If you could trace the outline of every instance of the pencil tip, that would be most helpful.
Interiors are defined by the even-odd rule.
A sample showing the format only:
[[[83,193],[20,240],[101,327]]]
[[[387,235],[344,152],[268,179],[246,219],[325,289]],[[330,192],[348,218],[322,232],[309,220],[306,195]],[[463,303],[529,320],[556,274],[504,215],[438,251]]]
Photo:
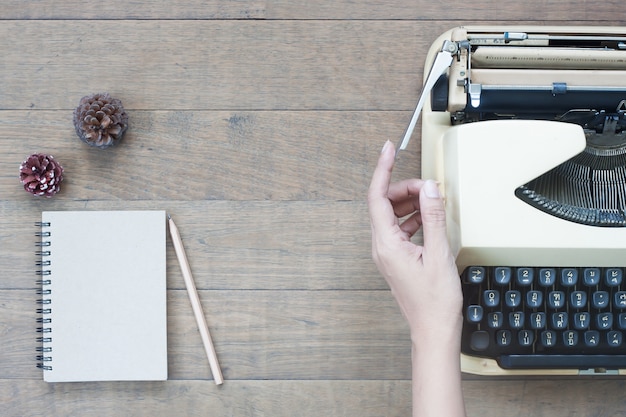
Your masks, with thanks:
[[[168,213],[166,213],[168,220],[170,220],[171,219],[171,215]]]

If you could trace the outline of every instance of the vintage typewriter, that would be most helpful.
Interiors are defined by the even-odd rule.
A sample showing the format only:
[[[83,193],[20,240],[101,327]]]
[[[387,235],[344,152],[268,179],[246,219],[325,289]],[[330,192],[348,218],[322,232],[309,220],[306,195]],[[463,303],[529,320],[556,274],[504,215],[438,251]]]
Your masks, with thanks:
[[[482,375],[543,374],[626,374],[626,28],[586,27],[534,27],[530,28],[462,27],[445,32],[433,45],[426,59],[427,77],[416,111],[398,151],[404,148],[421,113],[422,117],[422,177],[439,180],[446,201],[448,233],[461,276],[464,299],[464,320],[461,363],[463,371]]]

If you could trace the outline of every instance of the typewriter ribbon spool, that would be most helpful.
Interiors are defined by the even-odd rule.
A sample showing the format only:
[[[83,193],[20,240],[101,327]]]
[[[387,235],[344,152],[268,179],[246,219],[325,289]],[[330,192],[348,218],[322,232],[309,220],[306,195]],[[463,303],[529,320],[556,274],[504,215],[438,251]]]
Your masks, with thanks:
[[[51,291],[48,287],[51,283],[50,275],[51,271],[48,267],[51,265],[50,260],[45,258],[50,256],[51,252],[49,248],[52,245],[49,239],[51,233],[45,229],[51,226],[49,222],[36,222],[35,226],[42,229],[34,234],[42,239],[35,244],[38,248],[36,255],[41,258],[35,263],[39,269],[35,272],[40,278],[36,281],[37,289],[36,294],[41,297],[36,301],[40,306],[36,311],[39,316],[36,320],[39,325],[36,330],[40,335],[36,341],[42,344],[36,348],[38,354],[36,357],[37,367],[44,370],[52,370],[51,362],[52,358],[51,354],[52,348],[50,345],[52,341],[50,334],[52,331],[51,324],[51,320],[47,315],[51,314],[51,309],[50,305],[52,301],[50,297]]]

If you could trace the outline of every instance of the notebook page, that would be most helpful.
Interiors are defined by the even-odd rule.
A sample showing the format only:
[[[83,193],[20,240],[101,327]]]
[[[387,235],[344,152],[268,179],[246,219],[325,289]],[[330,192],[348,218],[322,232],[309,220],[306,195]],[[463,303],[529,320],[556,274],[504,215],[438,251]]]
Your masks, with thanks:
[[[164,211],[65,211],[42,213],[42,222],[50,224],[50,281],[51,335],[50,370],[44,370],[44,380],[49,382],[66,381],[153,380],[167,380],[166,254],[166,220]]]

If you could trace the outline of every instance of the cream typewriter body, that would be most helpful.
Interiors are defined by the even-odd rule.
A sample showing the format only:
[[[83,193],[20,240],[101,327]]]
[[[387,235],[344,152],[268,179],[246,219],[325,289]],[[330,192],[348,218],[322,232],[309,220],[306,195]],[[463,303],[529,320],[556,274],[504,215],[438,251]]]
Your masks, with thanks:
[[[463,284],[465,301],[462,367],[465,372],[488,375],[543,374],[626,374],[626,28],[580,27],[462,27],[445,32],[433,45],[426,60],[425,98],[416,111],[422,106],[422,177],[439,180],[446,203],[448,232]],[[409,137],[418,113],[406,133]]]

